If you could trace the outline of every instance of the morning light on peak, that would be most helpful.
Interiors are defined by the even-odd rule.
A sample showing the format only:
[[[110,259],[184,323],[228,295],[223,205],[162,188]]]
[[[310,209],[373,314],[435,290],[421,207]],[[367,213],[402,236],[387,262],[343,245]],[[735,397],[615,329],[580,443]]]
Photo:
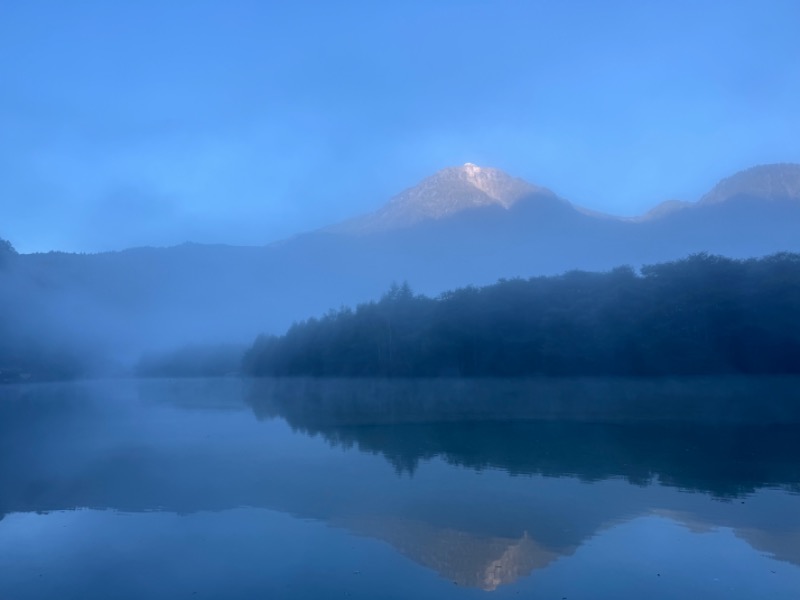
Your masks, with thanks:
[[[467,176],[472,177],[479,175],[482,171],[481,167],[471,162],[467,162],[463,165],[463,169]]]

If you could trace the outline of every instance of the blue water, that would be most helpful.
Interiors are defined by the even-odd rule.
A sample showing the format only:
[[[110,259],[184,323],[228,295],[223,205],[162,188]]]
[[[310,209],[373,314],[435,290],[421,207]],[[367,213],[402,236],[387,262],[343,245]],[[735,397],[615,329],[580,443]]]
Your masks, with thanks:
[[[549,598],[800,598],[800,499],[794,431],[705,430],[677,425],[653,430],[582,424],[434,423],[346,427],[286,421],[277,411],[261,411],[243,381],[111,382],[0,387],[0,600],[51,598],[452,598],[494,596]]]

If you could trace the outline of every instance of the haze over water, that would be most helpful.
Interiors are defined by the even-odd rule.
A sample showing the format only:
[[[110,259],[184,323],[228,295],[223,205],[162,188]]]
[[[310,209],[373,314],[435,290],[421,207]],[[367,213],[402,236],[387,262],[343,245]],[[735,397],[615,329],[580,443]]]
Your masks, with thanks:
[[[687,423],[471,420],[439,423],[422,417],[406,423],[358,424],[353,407],[333,415],[325,409],[331,397],[320,382],[306,387],[306,398],[289,395],[284,384],[273,387],[237,380],[164,380],[6,386],[2,389],[0,455],[0,598],[234,598],[265,597],[464,598],[491,592],[502,597],[613,598],[795,598],[800,585],[800,481],[797,426]],[[352,382],[350,395],[363,394],[365,383]],[[375,403],[392,403],[387,393]]]

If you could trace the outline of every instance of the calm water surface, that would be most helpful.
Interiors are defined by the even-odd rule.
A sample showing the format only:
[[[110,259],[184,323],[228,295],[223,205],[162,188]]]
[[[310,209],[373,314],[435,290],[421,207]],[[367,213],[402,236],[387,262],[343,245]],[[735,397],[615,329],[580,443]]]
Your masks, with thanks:
[[[493,596],[540,598],[745,598],[798,599],[800,592],[800,429],[795,426],[618,423],[604,424],[557,421],[511,422],[477,417],[469,422],[436,422],[429,410],[422,418],[407,418],[389,406],[383,419],[366,418],[354,392],[349,405],[310,388],[286,398],[247,381],[108,382],[0,387],[0,600],[52,598],[461,598]]]

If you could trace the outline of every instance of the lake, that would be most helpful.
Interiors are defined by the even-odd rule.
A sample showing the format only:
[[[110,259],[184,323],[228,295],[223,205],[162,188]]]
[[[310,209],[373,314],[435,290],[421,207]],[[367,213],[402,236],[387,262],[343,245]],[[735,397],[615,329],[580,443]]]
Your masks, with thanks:
[[[743,598],[797,599],[800,595],[800,434],[796,379],[767,380],[604,381],[541,381],[522,384],[489,381],[399,382],[196,380],[111,381],[0,386],[0,600],[134,598],[478,598],[490,593],[499,598]]]

